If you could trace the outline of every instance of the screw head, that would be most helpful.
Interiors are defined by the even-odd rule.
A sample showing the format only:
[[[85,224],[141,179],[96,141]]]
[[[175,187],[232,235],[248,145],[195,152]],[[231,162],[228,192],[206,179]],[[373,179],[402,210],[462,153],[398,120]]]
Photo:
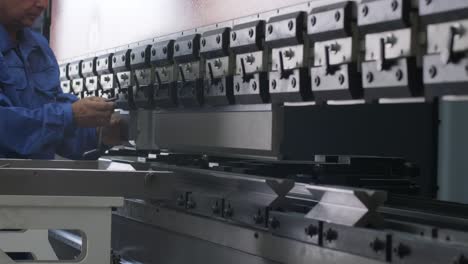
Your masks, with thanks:
[[[240,90],[240,84],[238,83],[236,83],[236,87],[235,87],[237,92],[241,91]]]
[[[345,76],[342,74],[340,74],[338,78],[340,84],[343,85],[345,81]]]
[[[393,0],[395,1],[392,1],[391,6],[392,10],[395,11],[396,11],[399,5],[398,1],[397,0]]]
[[[271,85],[273,90],[275,90],[277,87],[277,81],[276,80],[272,80],[272,81]]]
[[[254,31],[255,30],[251,29],[249,31],[249,36],[251,39],[254,35]]]
[[[297,82],[296,78],[292,78],[291,83],[292,88],[296,88],[297,84]]]
[[[192,47],[192,42],[190,41],[187,43],[188,49],[191,49]]]
[[[206,46],[206,40],[204,37],[202,40],[202,46]]]
[[[232,36],[231,34],[232,40],[234,40],[234,42],[237,38],[237,36],[236,32],[232,32]]]
[[[402,70],[398,69],[395,74],[398,81],[401,81],[403,78],[403,74]]]
[[[368,15],[369,11],[369,7],[366,5],[363,6],[361,11],[364,17]]]
[[[141,52],[141,57],[144,58],[145,56],[145,52],[143,52],[145,51]]]
[[[366,79],[368,83],[372,83],[374,79],[374,77],[372,73],[373,72],[368,72],[366,75]]]
[[[338,239],[338,232],[332,229],[328,229],[325,233],[324,236],[325,234],[326,241],[328,241],[330,243]]]
[[[385,248],[385,243],[379,239],[377,238],[372,242],[370,243],[370,247],[373,251],[377,253],[384,250]]]
[[[293,30],[294,26],[294,22],[293,21],[289,21],[288,26],[289,30]]]
[[[216,38],[216,42],[219,44],[221,41],[221,36],[218,35]]]
[[[270,34],[274,33],[273,32],[273,25],[269,25],[268,28],[269,35]]]
[[[255,92],[257,89],[257,83],[254,81],[252,84],[252,88]]]
[[[316,25],[317,21],[317,20],[316,16],[312,16],[311,19],[311,25],[314,26]]]
[[[179,52],[178,51],[180,50],[180,46],[181,45],[177,44],[175,46],[175,51]]]
[[[336,21],[338,22],[341,18],[341,13],[338,11],[336,11],[334,16]]]
[[[431,78],[435,78],[437,74],[437,70],[436,66],[433,65],[433,67],[432,65],[429,69],[429,74]]]
[[[321,80],[319,76],[317,76],[314,78],[314,82],[316,86],[320,86],[321,82]]]
[[[318,235],[318,228],[316,226],[312,225],[311,225],[306,228],[305,229],[305,234],[310,237],[314,237],[314,236]]]
[[[156,49],[152,49],[152,56],[156,56]]]

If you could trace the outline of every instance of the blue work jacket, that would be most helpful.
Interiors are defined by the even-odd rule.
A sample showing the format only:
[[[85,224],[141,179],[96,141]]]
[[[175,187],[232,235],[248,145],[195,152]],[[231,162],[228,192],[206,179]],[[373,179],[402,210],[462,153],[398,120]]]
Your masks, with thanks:
[[[18,36],[18,42],[14,44],[4,27],[0,24],[0,158],[29,159],[54,159],[56,154],[71,159],[81,159],[83,153],[96,148],[97,144],[96,129],[89,129],[77,128],[74,122],[72,110],[72,103],[78,100],[75,96],[63,93],[60,87],[59,67],[55,57],[46,40],[43,36],[28,28],[21,31]]]

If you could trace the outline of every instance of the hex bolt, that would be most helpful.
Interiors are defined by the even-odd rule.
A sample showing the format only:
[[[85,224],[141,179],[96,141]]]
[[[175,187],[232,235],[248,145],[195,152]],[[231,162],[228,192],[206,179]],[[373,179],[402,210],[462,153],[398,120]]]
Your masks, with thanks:
[[[398,1],[397,0],[393,0],[395,1],[392,1],[391,6],[392,10],[395,11],[396,11],[399,5]]]
[[[273,25],[269,25],[268,28],[269,35],[270,34],[274,33],[273,32]]]
[[[341,13],[338,11],[336,11],[334,16],[336,21],[338,22],[341,18]]]
[[[363,6],[362,10],[361,10],[364,17],[368,15],[369,11],[369,7],[366,5],[364,6]]]
[[[204,39],[206,38],[202,39],[202,46],[206,46],[206,39]]]
[[[429,69],[429,74],[431,78],[435,78],[437,74],[437,70],[436,66],[433,65],[433,67],[432,65]]]
[[[175,51],[178,52],[180,50],[180,46],[181,45],[177,44],[175,46]]]
[[[271,85],[273,90],[275,90],[277,87],[277,81],[276,80],[272,80],[272,81]]]
[[[254,35],[254,31],[255,30],[251,29],[249,31],[249,36],[251,39]]]
[[[319,76],[316,76],[314,80],[314,82],[316,86],[320,86],[321,82],[321,80]]]
[[[232,40],[236,41],[235,40],[237,39],[237,35],[236,32],[232,32]]]
[[[280,223],[276,218],[272,217],[270,218],[269,218],[268,222],[269,226],[273,229],[278,229],[280,227]]]
[[[163,47],[163,53],[166,54],[167,52],[167,47]]]
[[[296,88],[297,84],[297,82],[296,78],[293,77],[291,81],[291,84],[292,88]]]
[[[338,238],[338,234],[335,230],[331,229],[329,229],[325,232],[324,236],[326,240],[326,242],[327,240],[329,244],[330,243],[337,240]]]
[[[233,209],[230,204],[226,207],[228,208],[225,208],[224,213],[224,217],[229,218],[231,218],[232,217],[234,213]]]
[[[401,69],[398,69],[395,74],[396,77],[398,81],[401,81],[403,78],[403,73]]]
[[[343,85],[345,81],[345,76],[342,74],[340,74],[338,78],[340,84]]]
[[[385,243],[379,239],[377,238],[372,242],[371,241],[370,246],[373,251],[377,253],[381,251],[384,251],[385,247]]]
[[[407,246],[401,243],[400,243],[397,248],[394,248],[394,253],[401,259],[402,259],[410,255],[411,253],[411,249]]]
[[[152,56],[156,56],[156,49],[152,49]]]
[[[311,25],[314,26],[316,25],[317,21],[317,20],[316,16],[312,16],[311,21]]]
[[[289,21],[288,26],[288,27],[290,31],[293,30],[294,26],[294,22],[293,21]]]
[[[318,227],[317,227],[313,225],[309,225],[306,229],[305,227],[305,234],[310,237],[314,237],[314,236],[318,235]]]
[[[257,83],[254,81],[252,84],[252,88],[255,92],[257,89]]]
[[[372,73],[373,72],[368,72],[366,75],[366,79],[368,83],[372,83],[374,79],[374,77]]]
[[[192,42],[190,41],[187,43],[188,49],[191,49],[192,47]]]
[[[145,52],[143,50],[141,53],[141,57],[144,58],[145,56]]]
[[[134,60],[135,60],[135,54],[133,52],[131,55],[131,59]]]

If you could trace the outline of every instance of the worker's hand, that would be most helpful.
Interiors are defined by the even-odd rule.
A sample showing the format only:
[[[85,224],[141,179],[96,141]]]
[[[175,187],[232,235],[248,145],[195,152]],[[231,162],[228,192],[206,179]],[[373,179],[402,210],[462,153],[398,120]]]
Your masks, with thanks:
[[[118,145],[124,142],[124,141],[128,141],[128,125],[126,121],[120,117],[120,114],[116,113],[115,112],[112,116],[109,126],[106,126],[102,128],[102,143],[107,146],[113,146]]]
[[[85,98],[76,102],[72,105],[72,109],[75,123],[79,127],[90,128],[106,126],[110,125],[112,115],[114,112],[115,104],[111,102],[106,102],[105,99],[97,97],[88,97],[90,98]]]

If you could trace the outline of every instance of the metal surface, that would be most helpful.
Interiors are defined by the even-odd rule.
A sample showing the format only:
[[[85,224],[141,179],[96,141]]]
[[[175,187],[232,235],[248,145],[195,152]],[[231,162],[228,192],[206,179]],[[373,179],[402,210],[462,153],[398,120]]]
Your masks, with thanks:
[[[306,217],[312,219],[348,226],[370,226],[368,225],[378,226],[382,220],[378,217],[377,210],[385,201],[387,196],[385,192],[372,191],[368,190],[336,188],[316,186],[297,186],[294,188],[305,188],[311,195],[310,200],[317,202],[317,204],[307,213]]]
[[[184,214],[169,210],[156,206],[147,205],[134,201],[127,201],[125,209],[117,211],[118,218],[119,223],[130,221],[119,217],[121,216],[154,226],[172,233],[183,234],[194,238],[213,243],[214,248],[210,250],[216,250],[217,247],[230,248],[236,251],[245,253],[278,263],[309,263],[312,261],[320,261],[320,263],[381,263],[380,261],[372,260],[367,258],[356,256],[302,243],[301,242],[283,238],[272,235],[267,232],[259,230],[253,230],[248,228],[231,225],[221,222]],[[136,225],[130,223],[131,230],[126,231],[124,225],[119,224],[120,229],[114,229],[116,233],[124,235],[135,232],[145,232]],[[118,248],[124,250],[126,245],[125,240],[120,240]],[[132,252],[128,255],[136,257],[139,255]],[[138,244],[142,241],[131,240]],[[130,243],[126,246],[133,246]]]

